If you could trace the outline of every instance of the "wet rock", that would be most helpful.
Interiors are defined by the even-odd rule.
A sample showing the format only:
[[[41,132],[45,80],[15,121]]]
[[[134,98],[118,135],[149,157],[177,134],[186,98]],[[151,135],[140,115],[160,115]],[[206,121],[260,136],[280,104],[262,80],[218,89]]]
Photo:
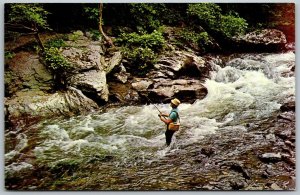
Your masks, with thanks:
[[[12,95],[21,90],[50,90],[52,86],[53,82],[53,77],[43,64],[39,60],[39,56],[36,54],[28,52],[22,52],[16,53],[13,59],[9,60],[9,61],[6,65],[7,67],[5,71],[4,77],[5,89],[6,94]]]
[[[23,162],[19,163],[13,163],[7,166],[5,166],[5,175],[6,179],[13,178],[17,178],[21,179],[25,177],[28,177],[34,170],[34,169],[33,165]]]
[[[280,153],[265,153],[259,156],[262,161],[271,162],[277,162],[283,159],[282,158],[282,157]]]
[[[140,97],[138,93],[134,90],[132,88],[131,84],[127,83],[123,84],[118,82],[109,82],[109,90],[110,94],[109,95],[109,99],[113,102],[120,102],[125,103],[126,101],[127,105],[129,103],[135,103],[139,101]]]
[[[257,30],[253,32],[251,32],[245,35],[238,36],[233,38],[236,43],[236,45],[234,45],[240,49],[250,51],[255,51],[255,49],[258,51],[279,51],[285,48],[285,44],[287,43],[286,37],[284,33],[276,29],[265,29],[261,30]]]
[[[264,171],[261,175],[261,177],[265,179],[269,178],[270,174],[269,176],[268,172]]]
[[[214,188],[214,187],[210,185],[206,185],[204,186],[200,189],[207,190],[213,190]]]
[[[296,159],[294,158],[284,158],[284,161],[290,165],[290,166],[295,167],[296,163]]]
[[[183,75],[195,77],[199,77],[208,74],[208,69],[206,65],[205,66],[205,61],[200,57],[190,52],[180,51],[175,51],[171,53],[170,53],[166,56],[161,57],[158,61],[154,66],[156,69],[171,77],[172,79],[172,74],[167,73],[170,71],[178,75]]]
[[[230,182],[230,186],[231,186],[233,190],[239,190],[245,188],[246,184],[245,182],[240,180],[235,180],[237,181],[232,181]]]
[[[114,68],[115,66],[120,65],[121,62],[123,57],[122,56],[121,52],[120,51],[114,52],[111,58],[109,58],[109,60],[106,64],[105,62],[104,69],[106,73],[107,74],[111,72]]]
[[[85,47],[68,47],[62,50],[62,54],[68,61],[68,62],[72,64],[72,70],[75,74],[76,73],[89,70],[92,69],[104,70],[104,68],[101,62],[101,53],[103,53],[101,46],[96,42],[89,42],[90,44]]]
[[[291,141],[287,140],[284,142],[284,143],[289,146],[291,147],[295,147],[295,146]]]
[[[287,138],[291,137],[292,134],[291,129],[286,129],[278,128],[277,130],[276,128],[275,135],[283,139],[287,139]]]
[[[276,138],[274,134],[268,134],[267,136],[266,134],[266,139],[272,142],[275,142],[276,140]]]
[[[201,149],[201,153],[209,157],[210,156],[215,153],[215,148],[211,147],[205,147]]]
[[[109,95],[108,87],[106,81],[106,73],[103,71],[92,70],[87,72],[86,72],[72,76],[69,81],[70,85],[80,90],[85,93],[93,94],[95,95],[97,99],[101,100],[108,101],[108,93]]]
[[[220,165],[220,167],[227,166],[231,169],[237,172],[242,173],[243,177],[246,179],[250,179],[250,175],[248,171],[245,168],[243,164],[243,163],[236,161],[227,161],[229,162],[225,162]]]
[[[281,113],[279,116],[278,114],[278,119],[282,119],[288,121],[295,121],[295,113],[290,111],[291,112],[287,112]]]
[[[121,82],[122,83],[126,83],[128,80],[128,78],[130,74],[128,72],[127,74],[126,68],[122,65],[124,64],[120,64],[118,67],[119,70],[115,73],[113,75],[117,81]]]
[[[148,80],[144,80],[136,79],[137,80],[133,82],[132,85],[133,89],[137,90],[138,91],[143,91],[147,90],[150,85],[154,83],[153,82]]]
[[[264,187],[262,186],[249,186],[245,188],[245,190],[250,191],[260,191],[264,190]]]
[[[148,89],[147,93],[149,98],[153,101],[157,103],[157,100],[161,100],[163,102],[169,102],[169,101],[172,97],[176,97],[178,98],[183,102],[188,102],[192,103],[197,99],[203,99],[207,94],[207,89],[201,84],[199,80],[185,80],[181,79],[175,80],[164,79],[160,78],[162,79],[154,79],[153,82],[153,88]]]
[[[9,120],[17,119],[18,117],[27,116],[31,116],[46,117],[55,116],[63,114],[67,115],[71,113],[83,113],[87,111],[90,111],[98,107],[95,102],[83,95],[81,91],[72,87],[68,87],[70,88],[64,93],[59,93],[59,92],[52,94],[48,94],[38,91],[19,92],[15,97],[7,99],[5,102],[5,104],[9,113]]]
[[[276,183],[273,183],[270,187],[271,189],[276,190],[283,190],[283,189],[279,187]]]
[[[296,177],[292,176],[291,175],[289,181],[286,185],[286,189],[296,190],[295,189],[296,185]]]

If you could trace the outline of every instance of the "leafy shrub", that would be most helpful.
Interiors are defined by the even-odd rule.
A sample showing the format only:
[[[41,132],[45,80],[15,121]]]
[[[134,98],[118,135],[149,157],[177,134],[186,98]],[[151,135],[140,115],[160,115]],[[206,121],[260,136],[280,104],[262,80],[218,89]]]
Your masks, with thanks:
[[[177,36],[179,36],[180,40],[185,44],[190,44],[200,46],[203,51],[205,51],[206,47],[210,45],[211,43],[209,36],[207,32],[202,32],[198,33],[191,29],[185,29],[183,30],[178,32]],[[181,44],[183,43],[178,43]]]
[[[69,35],[68,38],[69,40],[73,41],[77,41],[81,35],[82,37],[83,35],[84,34],[80,31],[75,31]]]
[[[7,60],[12,59],[15,55],[15,53],[9,51],[5,51],[5,60]]]
[[[122,50],[125,57],[133,64],[137,66],[138,66],[138,70],[139,70],[143,73],[156,62],[156,60],[159,54],[165,47],[165,40],[163,36],[162,37],[162,32],[154,30],[153,33],[149,34],[144,34],[140,35],[134,32],[135,33],[122,33],[120,37],[116,40],[117,43],[122,45]]]
[[[117,38],[117,43],[119,43],[126,47],[131,48],[136,47],[149,48],[154,51],[157,52],[158,52],[164,48],[165,46],[165,40],[163,36],[161,31],[154,30],[153,33],[149,34],[144,34],[140,35],[134,32],[135,33],[131,33],[127,34],[128,33],[122,33],[118,39]]]
[[[220,18],[221,12],[221,8],[217,5],[213,3],[200,3],[196,4],[189,4],[188,8],[187,13],[192,16],[197,16],[200,21],[201,22],[207,24],[211,26],[215,26],[219,21],[217,20]]]
[[[224,36],[228,38],[232,37],[232,36],[244,33],[248,25],[245,19],[239,17],[237,13],[235,12],[230,12],[229,14],[225,15],[222,14],[220,6],[217,5],[212,3],[202,3],[198,4],[190,4],[188,7],[187,13],[191,16],[196,16],[202,26],[203,25],[206,29],[207,27],[206,31],[211,30],[220,33]]]
[[[242,18],[236,16],[236,13],[231,12],[229,15],[222,15],[221,18],[219,25],[220,25],[220,31],[227,37],[231,37],[240,34],[244,34],[247,27],[247,25],[246,21]]]
[[[158,55],[153,52],[154,51],[149,48],[145,48],[139,47],[131,49],[124,47],[126,48],[122,48],[123,53],[130,62],[135,65],[138,65],[138,69],[137,73],[140,75],[144,75],[151,66],[152,65],[155,63],[158,56]]]
[[[96,40],[94,41],[98,40],[100,40],[98,39],[102,36],[100,32],[99,31],[99,30],[92,29],[88,31],[92,34],[92,40]]]
[[[57,38],[59,39],[53,39],[46,42],[45,46],[48,48],[55,47],[53,48],[58,48],[66,46],[65,41],[61,38]]]
[[[136,25],[139,32],[143,33],[147,32],[151,32],[154,30],[159,28],[160,26],[160,22],[158,18],[160,17],[159,13],[157,10],[157,6],[159,6],[159,4],[139,3],[133,3],[129,5],[131,6],[130,10],[130,14],[132,15],[135,25]]]
[[[69,63],[68,62],[60,52],[58,48],[52,47],[45,49],[45,60],[47,67],[49,67],[52,71],[57,72],[58,72],[59,75],[61,73],[57,71],[66,71],[71,68],[71,64]]]

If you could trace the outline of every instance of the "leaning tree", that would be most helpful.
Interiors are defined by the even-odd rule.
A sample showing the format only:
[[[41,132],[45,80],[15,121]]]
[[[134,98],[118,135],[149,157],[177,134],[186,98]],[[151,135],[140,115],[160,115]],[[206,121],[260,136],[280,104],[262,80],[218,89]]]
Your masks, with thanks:
[[[13,3],[11,4],[6,4],[6,11],[5,26],[5,30],[10,31],[29,34],[33,34],[41,50],[44,51],[44,46],[39,36],[40,30],[46,30],[46,29],[50,30],[50,29],[47,23],[47,15],[50,13],[43,9],[42,4],[30,3]]]

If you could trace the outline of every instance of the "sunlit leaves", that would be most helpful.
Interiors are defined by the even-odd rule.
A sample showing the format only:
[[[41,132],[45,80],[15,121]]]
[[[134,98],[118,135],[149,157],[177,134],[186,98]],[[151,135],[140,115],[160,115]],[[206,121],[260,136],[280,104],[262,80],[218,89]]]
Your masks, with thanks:
[[[8,19],[7,21],[14,24],[21,24],[25,26],[28,26],[32,28],[38,28],[49,29],[46,18],[49,13],[45,10],[43,8],[41,4],[11,4],[11,9],[9,14],[8,15]]]
[[[237,13],[235,12],[231,12],[227,14],[223,14],[221,9],[218,5],[211,3],[202,3],[198,4],[190,4],[188,8],[187,13],[191,16],[196,16],[199,21],[200,25],[204,25],[207,29],[208,30],[214,31],[220,33],[226,37],[230,38],[231,37],[238,34],[243,34],[245,31],[248,25],[245,19],[239,17]]]

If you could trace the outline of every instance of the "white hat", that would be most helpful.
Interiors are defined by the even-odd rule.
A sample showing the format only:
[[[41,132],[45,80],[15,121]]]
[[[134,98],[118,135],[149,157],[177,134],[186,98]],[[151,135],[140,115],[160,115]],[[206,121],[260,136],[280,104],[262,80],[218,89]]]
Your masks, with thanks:
[[[171,100],[171,103],[177,106],[181,103],[177,98],[175,98]]]

